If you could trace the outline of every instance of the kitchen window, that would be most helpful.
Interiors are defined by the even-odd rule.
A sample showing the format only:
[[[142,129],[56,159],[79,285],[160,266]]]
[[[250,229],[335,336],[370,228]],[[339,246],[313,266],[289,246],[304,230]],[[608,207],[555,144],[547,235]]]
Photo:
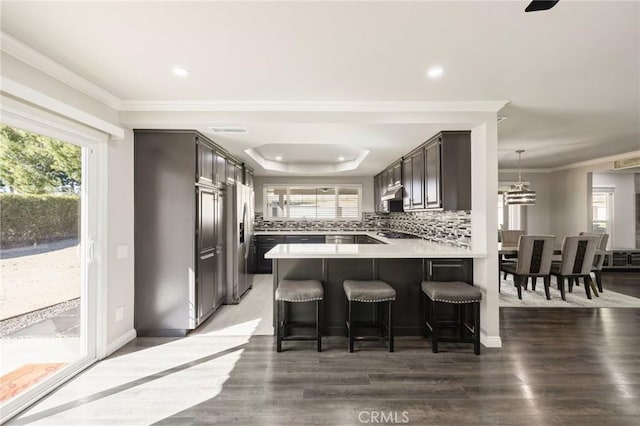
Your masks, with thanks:
[[[275,185],[265,185],[263,191],[265,219],[272,220],[361,220],[362,189],[361,185]]]

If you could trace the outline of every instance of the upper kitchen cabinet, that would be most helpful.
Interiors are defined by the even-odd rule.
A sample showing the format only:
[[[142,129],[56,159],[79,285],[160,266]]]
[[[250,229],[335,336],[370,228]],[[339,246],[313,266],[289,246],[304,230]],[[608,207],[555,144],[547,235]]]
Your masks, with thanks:
[[[438,192],[441,198],[438,207],[448,211],[467,210],[471,210],[471,131],[447,131],[441,133],[431,140],[433,144],[437,143],[439,147],[440,167],[439,173],[435,173],[435,177],[440,177],[438,183],[434,184],[434,188],[441,188]]]
[[[403,211],[434,209],[440,209],[451,211],[471,209],[471,152],[470,131],[443,131],[434,136],[425,143],[405,156],[402,161],[386,168],[380,175],[386,183],[395,182],[398,176],[402,183],[403,199]],[[376,190],[376,203],[381,202],[380,196]],[[395,165],[401,163],[401,168],[396,172]],[[389,174],[393,175],[392,179]]]
[[[244,169],[244,184],[248,186],[253,187],[253,180],[254,174],[253,170],[249,168],[245,165],[243,165]]]
[[[425,155],[424,148],[421,147],[405,157],[402,163],[405,168],[403,171],[403,204],[404,210],[425,209],[424,196],[425,164]]]
[[[442,208],[441,191],[441,137],[435,140],[426,145],[424,150],[425,154],[425,181],[424,179],[425,205],[426,208]]]
[[[231,186],[237,182],[242,182],[242,173],[243,173],[241,164],[232,160],[228,159],[226,166],[226,183]]]
[[[389,171],[390,173],[390,184],[392,187],[396,187],[401,185],[402,183],[402,162],[403,161],[399,160],[391,166]]]
[[[196,135],[195,138],[197,149],[197,182],[206,185],[212,185],[215,179],[214,172],[216,161],[214,148],[202,138]]]
[[[227,179],[226,172],[226,168],[227,164],[226,155],[220,151],[216,151],[214,154],[214,177],[213,181],[215,186],[220,186],[226,184]]]

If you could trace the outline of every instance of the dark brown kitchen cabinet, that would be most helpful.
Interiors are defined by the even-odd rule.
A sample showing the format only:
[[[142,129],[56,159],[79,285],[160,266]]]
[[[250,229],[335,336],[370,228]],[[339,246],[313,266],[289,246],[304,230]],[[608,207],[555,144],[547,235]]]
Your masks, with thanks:
[[[440,190],[441,192],[441,165],[440,167],[441,155],[440,149],[441,143],[439,139],[428,144],[425,148],[425,208],[442,208]]]
[[[227,234],[226,211],[226,191],[218,191],[215,206],[216,210],[215,214],[216,232],[216,257],[217,261],[216,276],[216,299],[215,308],[217,309],[225,302],[227,294]]]
[[[243,172],[244,176],[243,183],[248,186],[253,187],[253,179],[254,177],[253,170],[248,167],[245,165],[243,165]]]
[[[390,184],[392,187],[396,187],[402,184],[402,162],[403,161],[399,160],[397,162],[393,164],[390,168]]]
[[[213,147],[207,144],[202,138],[195,136],[195,140],[197,145],[197,179],[198,183],[209,185],[213,184],[214,178],[214,170],[215,166],[214,151]]]
[[[424,198],[425,168],[425,153],[422,148],[409,155],[411,163],[410,192],[410,200],[409,204],[411,209],[422,209],[425,207]]]
[[[402,174],[403,196],[403,209],[406,211],[411,210],[411,201],[412,181],[413,177],[412,176],[413,172],[412,167],[412,160],[410,157],[402,160]]]
[[[214,154],[214,172],[213,185],[220,186],[226,184],[226,159],[224,153],[217,151]]]
[[[203,134],[189,130],[136,130],[134,132],[134,215],[135,237],[135,297],[134,324],[139,336],[182,336],[199,325],[215,312],[225,297],[227,277],[225,197],[224,184],[227,180],[226,160],[241,164]]]
[[[381,199],[386,189],[385,176],[384,172],[374,176],[374,193],[375,201],[374,199],[376,213],[388,213],[388,203],[386,203]]]
[[[401,176],[403,188],[403,211],[433,209],[442,209],[448,211],[471,210],[471,156],[470,131],[443,131],[433,137],[402,159]]]
[[[227,185],[232,185],[238,182],[242,183],[242,168],[241,164],[228,160],[227,159],[226,172],[226,181]]]
[[[440,162],[441,166],[440,177],[440,191],[441,197],[440,208],[446,211],[471,210],[471,138],[470,131],[447,131],[440,133]],[[431,140],[437,140],[438,135]]]
[[[431,281],[449,282],[454,281],[473,283],[473,259],[426,259],[427,275],[427,279]]]

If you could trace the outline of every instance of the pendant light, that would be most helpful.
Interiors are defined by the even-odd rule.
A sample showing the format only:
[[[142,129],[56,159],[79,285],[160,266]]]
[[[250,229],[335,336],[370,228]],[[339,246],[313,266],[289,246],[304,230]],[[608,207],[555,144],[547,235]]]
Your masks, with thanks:
[[[518,179],[518,183],[510,187],[509,191],[507,191],[505,201],[507,205],[534,205],[536,200],[536,193],[530,189],[522,182],[521,175],[521,155],[525,150],[518,150],[515,152],[519,155]]]

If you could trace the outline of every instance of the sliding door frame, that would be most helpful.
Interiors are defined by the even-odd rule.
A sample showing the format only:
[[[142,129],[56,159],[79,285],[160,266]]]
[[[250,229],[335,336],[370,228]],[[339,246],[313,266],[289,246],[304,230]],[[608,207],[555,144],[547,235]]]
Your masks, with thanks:
[[[60,116],[26,104],[14,99],[0,96],[0,123],[81,146],[82,150],[82,160],[81,233],[81,308],[81,355],[78,360],[67,365],[50,377],[26,390],[4,404],[0,420],[3,423],[57,388],[94,363],[106,353],[107,341],[107,300],[106,278],[107,266],[106,262],[107,246],[107,151],[109,135]]]

